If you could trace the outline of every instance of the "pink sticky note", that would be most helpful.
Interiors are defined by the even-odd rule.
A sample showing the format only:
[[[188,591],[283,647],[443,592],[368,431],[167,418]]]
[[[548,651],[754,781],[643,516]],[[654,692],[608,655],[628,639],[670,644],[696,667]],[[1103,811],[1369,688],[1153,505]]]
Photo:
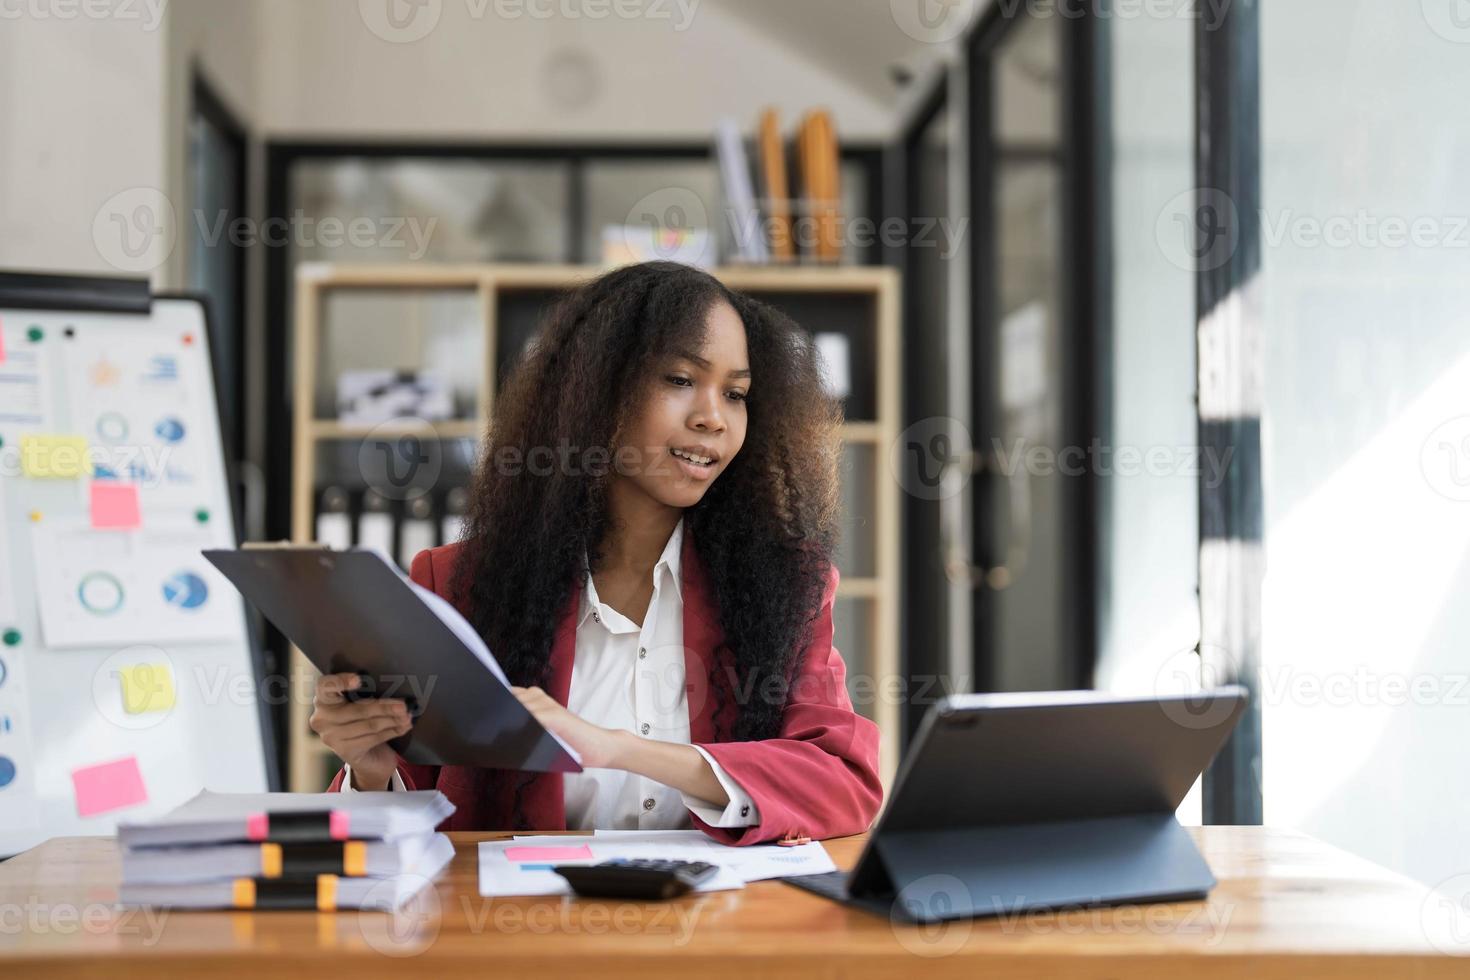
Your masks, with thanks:
[[[593,855],[588,844],[578,846],[519,846],[507,848],[505,852],[506,859],[513,862],[556,861],[592,859]]]
[[[141,526],[141,517],[137,484],[110,481],[93,481],[90,486],[90,500],[91,524],[94,529],[135,529]]]
[[[115,761],[79,768],[71,772],[75,794],[78,816],[86,817],[148,802],[148,795],[135,757],[129,756]]]
[[[3,364],[5,360],[4,333],[3,328],[3,322],[0,322],[0,364]]]

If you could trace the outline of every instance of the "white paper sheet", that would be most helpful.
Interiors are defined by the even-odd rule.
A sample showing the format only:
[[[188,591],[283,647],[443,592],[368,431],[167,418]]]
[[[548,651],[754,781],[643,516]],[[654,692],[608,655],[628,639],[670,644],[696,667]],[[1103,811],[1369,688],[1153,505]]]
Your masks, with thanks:
[[[15,623],[16,617],[14,585],[15,565],[9,562],[0,562],[0,624],[7,626]],[[0,480],[0,556],[8,556],[12,554],[8,540],[8,511],[6,507],[5,481]]]
[[[823,378],[829,395],[838,398],[844,398],[851,394],[851,358],[850,341],[845,334],[834,332],[820,332],[814,335],[815,346],[823,368]]]
[[[624,853],[617,843],[598,843],[594,838],[543,836],[528,839],[518,838],[507,841],[481,842],[478,852],[480,894],[485,897],[530,896],[572,894],[572,890],[566,880],[550,869],[550,864],[589,865],[616,858],[656,856],[678,858],[676,854]],[[524,851],[566,847],[578,848],[585,845],[591,856],[578,858],[564,857],[548,860],[535,857],[525,860],[514,860],[507,853],[516,849]],[[741,889],[746,882],[727,866],[721,865],[717,874],[694,888],[699,892]]]
[[[238,635],[241,611],[239,595],[199,552],[217,545],[213,531],[186,521],[157,521],[140,531],[93,530],[85,518],[45,519],[32,525],[32,540],[42,632],[47,645],[54,648],[102,647],[115,648],[138,643],[162,644],[230,640]]]
[[[44,431],[52,425],[50,375],[47,348],[26,343],[23,332],[6,329],[4,341],[5,357],[0,363],[0,434],[12,436],[6,440],[6,446],[19,446],[18,435],[24,432]]]
[[[181,348],[172,343],[144,342],[132,333],[107,343],[96,341],[69,347],[66,356],[66,385],[72,429],[87,437],[99,477],[123,479],[138,484],[146,515],[158,507],[189,512],[206,504],[211,495],[202,464],[214,434],[196,430],[195,420],[208,417],[196,404],[206,384],[196,375],[209,367],[197,348]]]
[[[508,689],[511,684],[491,652],[475,629],[452,604],[437,594],[414,583],[410,580],[409,584],[429,608],[486,667]],[[548,730],[547,734],[557,741],[564,751],[580,764],[581,760],[580,753],[553,731]],[[397,567],[383,552],[378,552],[378,556],[397,571]]]
[[[509,847],[587,847],[593,857],[579,861],[563,861],[557,863],[595,863],[616,858],[651,858],[708,862],[719,865],[730,877],[716,876],[716,883],[731,880],[740,883],[720,887],[737,887],[749,881],[832,872],[838,870],[820,842],[788,847],[771,844],[736,847],[719,844],[698,830],[640,831],[600,830],[591,835],[564,836],[528,835],[514,837],[511,841],[487,842],[480,845],[480,892],[485,896],[570,893],[565,881],[552,871],[522,870],[503,855]]]

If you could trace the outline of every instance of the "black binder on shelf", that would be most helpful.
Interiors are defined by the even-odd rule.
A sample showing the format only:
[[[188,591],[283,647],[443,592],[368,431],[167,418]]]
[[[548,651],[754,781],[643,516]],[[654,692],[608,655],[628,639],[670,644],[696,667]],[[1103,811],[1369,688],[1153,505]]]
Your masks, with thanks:
[[[1216,883],[1206,862],[1174,814],[1190,786],[1222,747],[1247,704],[1244,688],[1229,687],[1190,695],[1129,698],[1090,692],[950,696],[929,711],[901,768],[885,810],[852,872],[788,878],[788,884],[900,921],[929,922],[955,918],[1013,915],[1036,909],[1202,899]]]

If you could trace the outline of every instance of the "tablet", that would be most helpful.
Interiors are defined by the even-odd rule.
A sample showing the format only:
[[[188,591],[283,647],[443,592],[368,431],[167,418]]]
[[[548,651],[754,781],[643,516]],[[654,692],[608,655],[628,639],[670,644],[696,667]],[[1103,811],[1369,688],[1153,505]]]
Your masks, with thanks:
[[[851,873],[833,873],[784,879],[790,885],[897,920],[920,922],[975,916],[1011,915],[1028,910],[1204,898],[1216,882],[1205,860],[1174,816],[1186,793],[1224,744],[1246,707],[1247,690],[1232,686],[1180,696],[1131,696],[1085,691],[946,696],[927,713],[902,764],[885,807]]]

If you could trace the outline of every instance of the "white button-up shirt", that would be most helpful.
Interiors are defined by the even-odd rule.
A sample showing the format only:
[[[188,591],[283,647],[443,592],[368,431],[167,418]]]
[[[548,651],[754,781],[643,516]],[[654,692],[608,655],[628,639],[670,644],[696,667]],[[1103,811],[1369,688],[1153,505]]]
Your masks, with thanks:
[[[684,744],[691,742],[685,679],[682,588],[680,568],[684,523],[681,517],[653,569],[653,594],[641,626],[599,600],[591,574],[579,600],[574,659],[567,709],[597,726],[628,731],[643,737]],[[755,826],[760,820],[756,804],[704,749],[695,746],[710,766],[730,800],[723,808],[634,773],[610,769],[590,769],[563,776],[567,829],[676,829],[689,827],[691,811],[713,827]],[[396,771],[391,782],[396,791],[406,788]],[[352,792],[350,766],[341,789]]]

